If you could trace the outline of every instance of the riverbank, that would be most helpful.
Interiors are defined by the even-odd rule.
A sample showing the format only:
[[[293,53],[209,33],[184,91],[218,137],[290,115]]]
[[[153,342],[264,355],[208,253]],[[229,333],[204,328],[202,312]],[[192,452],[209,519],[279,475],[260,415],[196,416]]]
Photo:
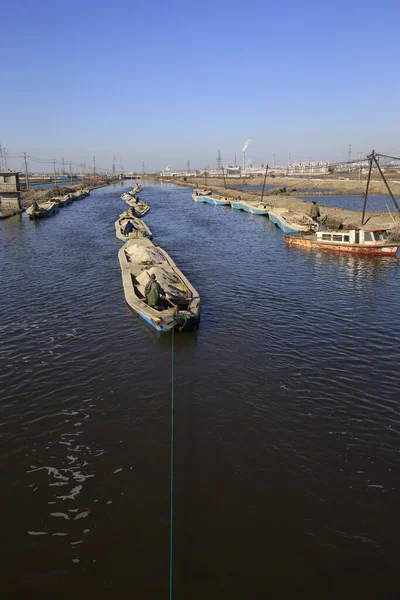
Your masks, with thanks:
[[[65,186],[48,190],[44,189],[32,189],[22,192],[21,193],[21,204],[23,209],[27,208],[34,202],[45,202],[57,195],[64,195],[78,190],[83,188],[91,190],[90,191],[110,185],[110,180],[102,180],[92,184],[87,182],[79,183],[69,186]]]
[[[337,207],[328,207],[319,202],[321,216],[328,227],[350,229],[360,227],[362,214],[362,210],[350,210]],[[263,201],[276,207],[283,207],[293,210],[309,213],[310,207],[310,202],[300,198],[295,193],[289,194],[288,184],[286,179],[286,185],[280,189],[272,189],[265,191]],[[245,191],[229,188],[229,179],[226,190],[220,180],[210,178],[207,182],[207,188],[216,194],[236,199],[240,196],[243,201],[256,204],[261,200],[261,190],[249,190]],[[395,212],[390,214],[386,211],[375,211],[367,210],[365,216],[365,224],[371,227],[380,227],[388,229],[400,230],[400,215]],[[191,188],[204,185],[203,181],[192,182],[176,181],[171,182],[177,185]],[[380,187],[378,192],[378,182],[370,186],[370,193],[384,193]],[[337,183],[347,185],[349,190],[356,182],[341,182],[330,182]],[[275,179],[267,178],[269,186],[280,182]],[[253,185],[257,185],[257,180],[251,180]],[[306,187],[308,196],[310,186]],[[314,185],[320,183],[314,179]],[[343,189],[339,192],[344,194]],[[324,180],[323,185],[327,184]],[[398,184],[400,192],[400,184]]]

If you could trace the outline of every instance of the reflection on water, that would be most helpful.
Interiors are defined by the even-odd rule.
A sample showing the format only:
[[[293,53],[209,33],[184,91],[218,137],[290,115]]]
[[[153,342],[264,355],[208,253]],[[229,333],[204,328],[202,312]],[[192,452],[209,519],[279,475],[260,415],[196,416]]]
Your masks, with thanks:
[[[296,595],[312,581],[313,591],[325,598],[327,577],[334,592],[357,588],[360,592],[396,589],[398,582],[397,529],[399,497],[399,390],[398,377],[400,326],[398,319],[400,280],[397,261],[287,248],[282,233],[265,218],[191,201],[191,189],[144,183],[141,197],[152,206],[145,220],[154,234],[154,242],[164,247],[201,294],[203,319],[197,333],[175,336],[174,392],[176,411],[175,598],[200,598],[218,593],[229,598],[258,597],[272,590]],[[115,237],[114,221],[126,206],[119,196],[133,183],[128,181],[94,191],[89,197],[66,208],[55,217],[34,223],[24,215],[0,223],[2,321],[0,325],[0,435],[2,466],[2,584],[6,597],[70,597],[80,588],[82,596],[155,598],[165,596],[168,590],[169,460],[172,337],[151,330],[125,303],[117,254],[121,244]]]

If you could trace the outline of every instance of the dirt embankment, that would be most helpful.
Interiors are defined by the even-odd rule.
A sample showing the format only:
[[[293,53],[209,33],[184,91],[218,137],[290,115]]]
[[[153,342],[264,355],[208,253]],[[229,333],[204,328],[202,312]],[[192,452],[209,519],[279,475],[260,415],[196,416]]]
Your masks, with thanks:
[[[266,177],[266,186],[285,187],[290,194],[306,190],[308,195],[314,193],[322,196],[326,190],[329,194],[347,195],[356,194],[354,195],[364,194],[366,187],[366,179],[358,180],[346,180],[327,178],[310,178]],[[258,177],[246,180],[239,178],[226,178],[227,188],[241,186],[259,186],[263,185],[264,177]],[[388,194],[387,189],[382,179],[373,177],[370,182],[369,191],[370,194]],[[191,178],[190,181],[184,182],[175,178],[173,182],[179,185],[187,185],[202,188],[204,187],[204,177]],[[394,195],[400,195],[400,174],[397,174],[395,179],[389,179],[388,182],[391,190]],[[220,178],[207,178],[207,187],[211,186],[224,188],[224,181]]]
[[[62,196],[74,191],[76,191],[83,188],[91,190],[109,185],[110,181],[102,181],[91,184],[87,183],[80,183],[75,185],[58,187],[49,190],[43,189],[31,189],[21,193],[21,204],[23,208],[27,208],[35,201],[38,203],[49,201],[53,196]]]

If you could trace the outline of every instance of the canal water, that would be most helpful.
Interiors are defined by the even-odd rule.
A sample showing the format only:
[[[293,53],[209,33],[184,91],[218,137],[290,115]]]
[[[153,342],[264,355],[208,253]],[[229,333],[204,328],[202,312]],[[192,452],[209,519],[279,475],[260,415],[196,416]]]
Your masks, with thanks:
[[[363,195],[316,195],[308,196],[302,192],[297,195],[298,197],[310,202],[317,201],[320,205],[328,207],[338,207],[349,210],[362,211],[364,202],[364,199]],[[390,196],[381,194],[369,194],[367,201],[367,211],[383,211],[388,213],[388,220],[391,221],[390,213],[397,212],[397,210]],[[400,204],[400,198],[396,198],[398,204]]]
[[[307,597],[398,597],[400,475],[399,452],[400,273],[397,261],[308,252],[286,247],[282,233],[265,218],[193,201],[190,189],[146,183],[140,196],[152,206],[145,220],[153,232],[154,242],[164,248],[196,287],[202,299],[201,325],[196,333],[176,334],[174,352],[175,444],[174,599],[232,598]],[[3,598],[167,598],[169,591],[169,474],[172,335],[158,334],[136,316],[125,303],[117,254],[121,243],[115,238],[114,221],[127,206],[118,196],[131,185],[127,182],[97,190],[46,220],[30,222],[25,214],[0,223],[1,266],[0,379],[1,532],[0,569]]]

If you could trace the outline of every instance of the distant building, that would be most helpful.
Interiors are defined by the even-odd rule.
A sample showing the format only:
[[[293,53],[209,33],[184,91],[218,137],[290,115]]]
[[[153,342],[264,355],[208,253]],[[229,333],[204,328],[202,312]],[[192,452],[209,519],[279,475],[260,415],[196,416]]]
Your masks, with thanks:
[[[21,199],[19,177],[19,173],[10,171],[0,172],[0,210],[3,215],[12,214],[21,210]]]
[[[160,174],[161,177],[174,177],[179,176],[179,172],[177,171],[171,171],[171,169],[168,165]]]

